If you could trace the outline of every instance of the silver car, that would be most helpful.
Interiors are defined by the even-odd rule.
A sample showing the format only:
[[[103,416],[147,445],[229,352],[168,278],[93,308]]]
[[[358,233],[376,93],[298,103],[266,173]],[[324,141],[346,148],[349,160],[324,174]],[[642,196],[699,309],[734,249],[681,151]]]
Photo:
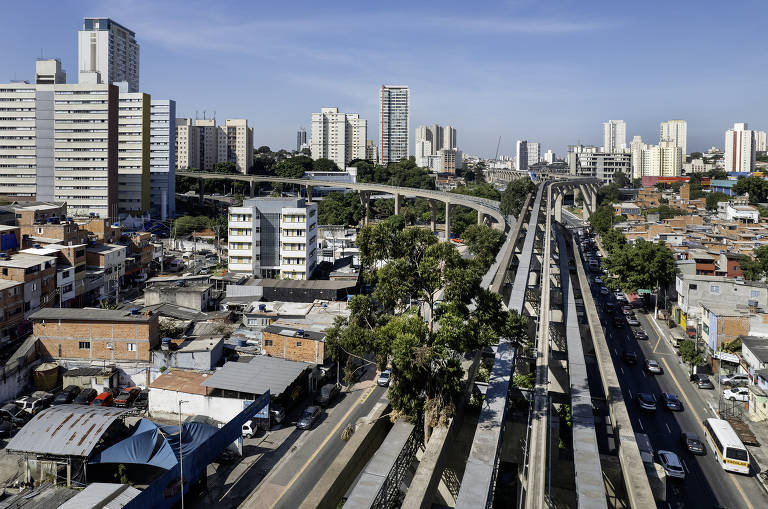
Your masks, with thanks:
[[[686,476],[685,471],[679,458],[674,452],[665,450],[659,450],[657,454],[659,459],[659,462],[666,472],[667,476],[679,479],[685,479]]]

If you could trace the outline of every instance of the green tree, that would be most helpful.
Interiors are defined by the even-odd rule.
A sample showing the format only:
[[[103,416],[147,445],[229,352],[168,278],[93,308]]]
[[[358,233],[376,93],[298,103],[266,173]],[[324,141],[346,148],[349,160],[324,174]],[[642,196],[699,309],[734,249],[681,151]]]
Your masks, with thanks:
[[[324,197],[318,204],[318,220],[321,225],[357,225],[364,216],[365,212],[357,192],[333,192]]]
[[[255,151],[256,153],[261,154],[271,154],[272,152],[269,146],[259,146]]]
[[[602,245],[608,253],[613,253],[615,250],[623,248],[626,244],[626,239],[623,233],[619,229],[613,228],[609,228],[601,237]]]
[[[213,171],[217,173],[228,174],[234,174],[239,173],[237,169],[237,165],[233,162],[229,161],[219,162],[214,164]]]
[[[723,201],[727,201],[730,199],[729,196],[724,193],[720,192],[710,192],[706,197],[705,201],[707,210],[713,211],[718,209],[718,203]]]
[[[462,236],[464,243],[479,264],[487,270],[493,263],[500,248],[504,241],[504,233],[494,228],[479,224],[475,224],[465,229]]]
[[[768,275],[768,246],[761,246],[753,250],[752,257],[740,261],[740,268],[745,279],[753,281],[760,281]]]
[[[633,245],[625,245],[612,251],[607,259],[606,264],[610,272],[614,277],[608,281],[611,286],[621,288],[628,293],[633,293],[639,289],[653,289],[659,287],[666,287],[673,283],[677,271],[675,255],[665,244],[649,242],[639,238]]]
[[[605,205],[613,203],[616,203],[620,201],[620,186],[615,183],[615,182],[610,184],[603,186],[599,189],[597,195],[598,203],[601,205]],[[623,173],[620,172],[618,173],[626,178]]]
[[[680,345],[679,351],[682,359],[685,363],[689,364],[691,374],[693,371],[693,367],[698,366],[704,363],[704,358],[702,354],[699,350],[695,342],[691,340],[685,340]]]
[[[313,161],[313,170],[319,172],[340,171],[339,168],[335,162],[329,159],[325,158],[320,158]]]
[[[274,173],[278,176],[285,178],[303,178],[304,174],[306,170],[306,166],[299,160],[302,156],[292,158],[283,160],[276,164],[274,168]]]
[[[666,204],[660,204],[658,207],[650,208],[643,211],[646,215],[651,214],[659,214],[659,220],[669,219],[674,217],[688,215],[687,211],[671,207]]]
[[[535,191],[536,186],[529,178],[522,178],[513,181],[508,184],[501,196],[500,205],[500,209],[503,214],[517,217],[520,213],[523,206],[528,195]]]
[[[700,152],[693,152],[689,155],[692,160],[695,159],[701,159],[703,158],[703,154]]]
[[[723,180],[728,178],[728,173],[724,170],[716,169],[714,169],[707,172],[706,175],[707,176],[711,179],[719,180]]]
[[[620,171],[616,171],[613,175],[613,183],[620,188],[627,187],[631,182],[629,178],[625,173]]]
[[[764,202],[766,201],[766,195],[768,195],[768,181],[756,176],[751,176],[747,177],[739,177],[736,183],[733,187],[733,191],[739,195],[748,194],[749,196],[749,202],[753,204]]]
[[[613,225],[615,216],[613,207],[610,205],[600,205],[597,209],[589,218],[589,222],[598,234],[605,234]]]

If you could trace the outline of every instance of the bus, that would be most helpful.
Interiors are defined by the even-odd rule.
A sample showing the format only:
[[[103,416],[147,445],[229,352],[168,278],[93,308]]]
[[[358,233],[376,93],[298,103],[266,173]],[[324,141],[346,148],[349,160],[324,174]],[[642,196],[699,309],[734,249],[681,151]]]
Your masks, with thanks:
[[[745,447],[729,423],[723,419],[708,418],[703,421],[706,436],[712,450],[715,455],[718,462],[724,470],[738,473],[749,474],[750,470],[749,455]]]

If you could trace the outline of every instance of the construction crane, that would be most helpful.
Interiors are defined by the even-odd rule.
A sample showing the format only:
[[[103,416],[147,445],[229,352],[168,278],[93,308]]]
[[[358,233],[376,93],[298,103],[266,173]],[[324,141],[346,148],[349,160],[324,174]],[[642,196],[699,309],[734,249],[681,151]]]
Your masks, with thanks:
[[[498,160],[498,156],[501,139],[501,136],[499,136],[499,140],[498,140],[496,152],[494,160]]]

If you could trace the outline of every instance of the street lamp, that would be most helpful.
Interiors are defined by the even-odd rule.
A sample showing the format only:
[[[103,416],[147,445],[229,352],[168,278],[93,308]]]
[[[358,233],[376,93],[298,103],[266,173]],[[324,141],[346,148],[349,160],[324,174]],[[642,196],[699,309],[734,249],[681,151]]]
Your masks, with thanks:
[[[178,402],[179,410],[178,414],[179,424],[179,444],[180,466],[180,477],[181,499],[181,508],[184,509],[184,484],[183,461],[183,445],[182,441],[183,437],[183,433],[181,415],[181,405],[190,402],[187,400],[179,400]]]

